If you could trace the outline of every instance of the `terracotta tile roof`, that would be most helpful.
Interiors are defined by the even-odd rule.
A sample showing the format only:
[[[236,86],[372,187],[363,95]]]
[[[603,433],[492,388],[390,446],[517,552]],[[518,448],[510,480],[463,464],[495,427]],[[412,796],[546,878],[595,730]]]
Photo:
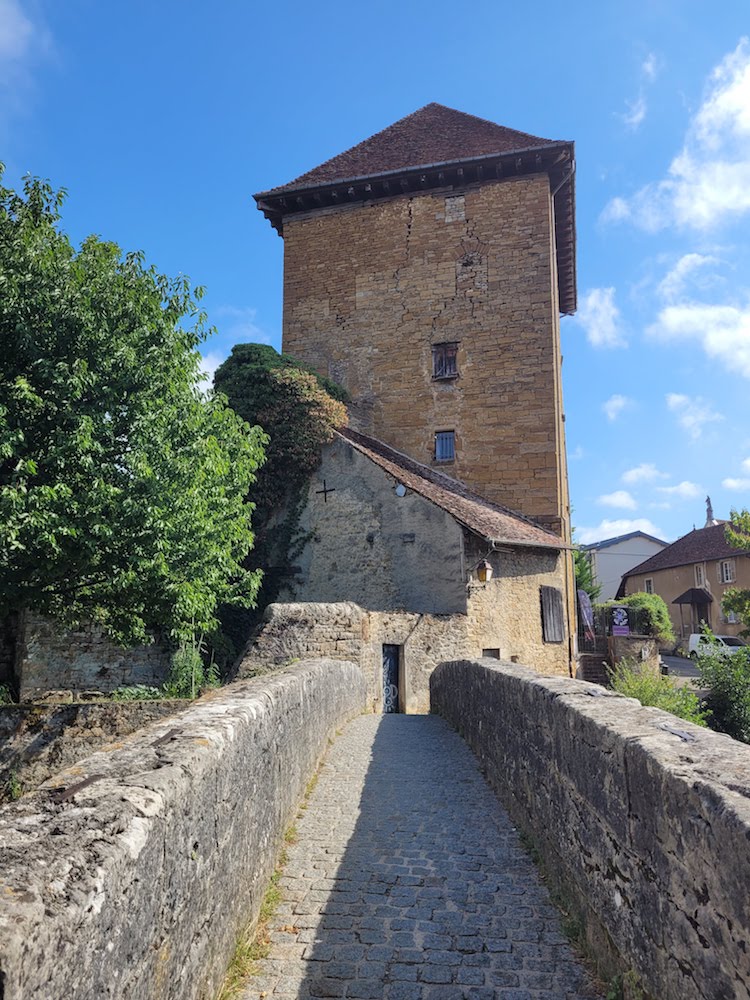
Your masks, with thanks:
[[[411,490],[441,508],[474,533],[494,542],[517,545],[559,549],[566,548],[561,538],[537,525],[523,515],[486,500],[455,479],[419,463],[375,439],[347,428],[336,432],[358,451]]]
[[[725,521],[718,524],[693,530],[651,557],[628,571],[623,578],[649,572],[702,562],[726,558],[739,554],[745,554],[744,550],[738,549],[727,542],[725,535]]]
[[[337,155],[285,185],[272,189],[269,194],[368,176],[376,176],[384,173],[434,164],[452,162],[493,154],[500,154],[557,145],[560,141],[546,139],[502,126],[478,117],[452,109],[437,103],[430,103],[346,151]]]

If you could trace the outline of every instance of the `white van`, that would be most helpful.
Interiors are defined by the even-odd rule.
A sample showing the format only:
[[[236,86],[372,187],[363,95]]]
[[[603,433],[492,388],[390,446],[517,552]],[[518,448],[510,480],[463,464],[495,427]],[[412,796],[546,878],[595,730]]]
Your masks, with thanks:
[[[701,633],[689,635],[688,654],[692,659],[704,653],[718,653],[722,655],[730,656],[742,649],[748,648],[748,644],[741,638],[723,635],[705,635]]]

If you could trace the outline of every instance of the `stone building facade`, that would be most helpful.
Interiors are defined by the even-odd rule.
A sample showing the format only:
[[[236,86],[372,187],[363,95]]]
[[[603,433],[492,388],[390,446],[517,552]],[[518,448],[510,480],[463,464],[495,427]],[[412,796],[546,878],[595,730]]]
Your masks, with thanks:
[[[246,649],[239,672],[243,676],[310,656],[355,660],[366,674],[371,705],[382,710],[384,700],[382,674],[384,649],[393,656],[391,683],[398,708],[404,712],[429,710],[429,676],[439,662],[467,655],[522,662],[545,673],[568,675],[570,622],[565,618],[565,551],[558,536],[470,491],[455,480],[357,432],[342,431],[324,450],[320,467],[311,484],[298,529],[304,544],[292,568],[293,578]],[[555,603],[557,611],[545,605],[542,594]]]
[[[421,706],[428,674],[440,650],[516,658],[549,673],[575,670],[575,609],[561,379],[559,315],[576,310],[573,143],[529,135],[432,103],[288,184],[256,195],[258,206],[285,240],[283,350],[343,385],[351,397],[351,433],[327,450],[300,525],[312,538],[299,559],[297,579],[283,599],[298,604],[353,604],[365,614],[376,645],[415,652],[405,665],[401,707]],[[476,523],[455,507],[456,491],[471,494]],[[486,561],[493,579],[479,588],[474,570]],[[544,642],[544,615],[556,617],[554,642]],[[530,544],[518,525],[539,533]],[[455,485],[444,490],[431,473]],[[492,517],[506,517],[502,531]]]

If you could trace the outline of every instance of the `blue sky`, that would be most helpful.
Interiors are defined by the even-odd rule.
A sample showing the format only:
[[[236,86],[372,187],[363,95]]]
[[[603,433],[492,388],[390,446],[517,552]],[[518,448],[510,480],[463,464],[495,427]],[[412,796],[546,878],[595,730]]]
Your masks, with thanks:
[[[210,369],[238,342],[256,340],[281,345],[282,242],[254,206],[251,194],[285,182],[432,100],[539,136],[576,140],[579,313],[563,321],[564,381],[573,519],[582,542],[639,528],[671,540],[704,522],[706,492],[718,517],[750,503],[750,45],[747,0],[633,0],[627,3],[514,4],[479,0],[469,7],[433,0],[380,9],[337,2],[254,4],[233,0],[113,4],[87,0],[0,0],[0,154],[12,186],[28,171],[69,189],[63,224],[76,243],[92,231],[145,254],[163,273],[185,273],[207,288],[206,306],[219,333],[203,348]]]

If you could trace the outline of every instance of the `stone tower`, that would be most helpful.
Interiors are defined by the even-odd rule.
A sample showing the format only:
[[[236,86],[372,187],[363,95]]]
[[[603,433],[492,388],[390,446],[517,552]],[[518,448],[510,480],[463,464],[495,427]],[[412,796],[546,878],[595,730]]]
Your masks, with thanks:
[[[256,195],[258,205],[285,241],[283,350],[336,380],[351,393],[353,426],[418,460],[461,480],[488,499],[525,514],[570,540],[562,400],[559,315],[576,310],[573,143],[541,139],[432,103],[282,187]]]

